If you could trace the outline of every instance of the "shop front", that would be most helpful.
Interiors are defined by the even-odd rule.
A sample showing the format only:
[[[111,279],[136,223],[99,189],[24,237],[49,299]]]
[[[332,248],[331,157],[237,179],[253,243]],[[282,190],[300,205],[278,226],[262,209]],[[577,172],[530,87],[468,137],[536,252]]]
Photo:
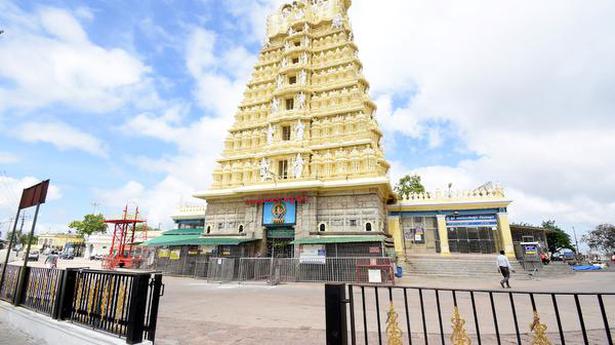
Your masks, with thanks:
[[[454,193],[444,193],[440,192],[415,195],[410,199],[400,200],[395,204],[389,206],[389,231],[395,242],[395,250],[398,256],[404,256],[428,254],[439,254],[444,256],[454,254],[494,254],[501,250],[505,251],[508,256],[514,257],[514,248],[508,219],[507,210],[510,200],[505,199],[502,189],[496,188],[488,191],[473,191]]]
[[[501,249],[500,243],[501,239],[499,235],[496,213],[483,215],[446,216],[446,221],[449,249],[451,253],[477,253],[488,254],[495,253]]]

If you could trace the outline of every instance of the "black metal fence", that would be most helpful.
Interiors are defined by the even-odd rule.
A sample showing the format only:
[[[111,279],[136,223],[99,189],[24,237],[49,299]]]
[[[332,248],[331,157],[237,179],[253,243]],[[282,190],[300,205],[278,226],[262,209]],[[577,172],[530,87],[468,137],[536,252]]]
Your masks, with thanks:
[[[19,266],[7,265],[3,284],[0,287],[0,299],[8,302],[13,303],[15,298],[15,293],[17,290],[17,286],[21,269]],[[0,264],[0,273],[2,270],[4,264]]]
[[[76,324],[125,338],[128,344],[140,343],[144,340],[155,341],[157,314],[158,316],[159,299],[163,294],[162,274],[149,272],[124,272],[83,269],[69,269],[65,270],[27,267],[24,271],[21,267],[8,265],[5,282],[0,288],[2,299],[15,305],[24,307],[59,320],[66,320]],[[20,279],[19,274],[26,275]],[[20,280],[25,283],[19,285]]]
[[[455,344],[595,344],[613,344],[613,333],[615,329],[615,293],[566,293],[495,290],[441,289],[434,288],[361,285],[327,284],[325,290],[327,335],[327,344]]]
[[[57,298],[64,271],[59,269],[37,268],[28,267],[27,272],[25,293],[22,297],[21,305],[37,312],[53,317],[56,306]]]

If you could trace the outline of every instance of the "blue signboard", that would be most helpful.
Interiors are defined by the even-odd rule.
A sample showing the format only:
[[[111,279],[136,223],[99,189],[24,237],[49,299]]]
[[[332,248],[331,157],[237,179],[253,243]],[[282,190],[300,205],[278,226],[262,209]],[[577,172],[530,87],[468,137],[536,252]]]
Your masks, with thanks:
[[[471,215],[467,216],[446,216],[446,226],[449,227],[491,227],[489,228],[497,227],[497,220],[495,215]]]
[[[296,220],[296,205],[294,201],[278,201],[276,202],[265,202],[263,205],[263,225],[284,225],[295,224]]]

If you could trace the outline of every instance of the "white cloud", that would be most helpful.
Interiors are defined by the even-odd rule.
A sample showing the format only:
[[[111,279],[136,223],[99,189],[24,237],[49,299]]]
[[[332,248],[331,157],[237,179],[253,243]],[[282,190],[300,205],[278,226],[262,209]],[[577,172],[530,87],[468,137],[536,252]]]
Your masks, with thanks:
[[[29,176],[18,178],[4,175],[0,175],[0,213],[13,212],[17,209],[21,195],[23,189],[34,185],[42,181],[35,177]],[[60,189],[57,185],[50,183],[47,194],[46,201],[52,201],[62,198],[62,194]]]
[[[22,141],[31,143],[42,142],[51,144],[61,150],[80,150],[98,156],[105,157],[107,154],[104,144],[97,138],[89,134],[83,132],[76,128],[60,122],[28,122],[18,127],[13,134],[17,138]]]
[[[165,178],[146,189],[140,190],[134,187],[134,181],[122,187],[109,193],[107,198],[102,192],[102,200],[115,201],[117,207],[128,197],[126,191],[131,189],[132,193],[129,199],[138,200],[147,214],[148,220],[154,223],[170,223],[169,216],[181,202],[195,201],[192,197],[195,191],[205,189],[211,184],[211,173],[216,164],[215,159],[222,153],[223,142],[232,124],[236,110],[242,98],[243,91],[256,57],[248,52],[244,47],[237,45],[216,52],[217,37],[215,33],[202,28],[194,28],[188,35],[185,52],[186,68],[195,81],[194,98],[205,113],[200,119],[189,123],[183,122],[192,108],[183,104],[171,106],[161,114],[141,113],[128,120],[123,126],[124,132],[158,139],[175,145],[178,151],[177,155],[153,158],[147,157],[139,157],[130,159],[140,168],[152,172],[165,172]],[[112,197],[118,194],[122,197]]]
[[[8,108],[32,109],[58,102],[74,107],[96,112],[103,112],[115,109],[135,98],[156,98],[148,84],[147,75],[151,69],[142,63],[139,59],[123,49],[101,47],[90,41],[87,34],[74,14],[65,10],[47,7],[40,8],[34,13],[24,13],[15,6],[7,2],[0,4],[0,16],[5,32],[0,42],[0,77],[12,82],[8,86],[0,87],[0,110]],[[87,16],[87,12],[83,9],[76,11],[80,17]]]
[[[612,120],[615,100],[611,95],[615,85],[615,46],[606,44],[615,33],[612,21],[615,11],[615,3],[608,1],[595,1],[591,6],[575,1],[519,1],[512,3],[473,1],[458,2],[390,0],[386,6],[371,1],[353,2],[351,18],[365,71],[379,106],[378,117],[387,137],[397,133],[414,138],[425,138],[434,146],[446,142],[446,133],[428,124],[447,123],[459,133],[462,145],[480,158],[463,160],[453,167],[437,166],[417,169],[429,186],[444,188],[449,181],[458,187],[473,187],[489,180],[501,181],[515,200],[510,212],[516,221],[537,221],[551,217],[573,224],[588,226],[605,221],[615,221],[612,210],[615,179],[611,173],[615,168],[615,124]],[[396,171],[408,171],[413,162],[395,162]],[[409,102],[391,102],[411,94]]]

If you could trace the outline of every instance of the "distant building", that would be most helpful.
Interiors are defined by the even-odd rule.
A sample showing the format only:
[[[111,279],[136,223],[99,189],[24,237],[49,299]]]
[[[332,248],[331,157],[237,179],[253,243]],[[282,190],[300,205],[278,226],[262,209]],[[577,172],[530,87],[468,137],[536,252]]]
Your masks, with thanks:
[[[49,249],[55,251],[63,251],[72,248],[77,252],[84,246],[84,240],[81,236],[77,234],[65,233],[46,233],[37,235],[38,237],[37,250],[42,251]]]

